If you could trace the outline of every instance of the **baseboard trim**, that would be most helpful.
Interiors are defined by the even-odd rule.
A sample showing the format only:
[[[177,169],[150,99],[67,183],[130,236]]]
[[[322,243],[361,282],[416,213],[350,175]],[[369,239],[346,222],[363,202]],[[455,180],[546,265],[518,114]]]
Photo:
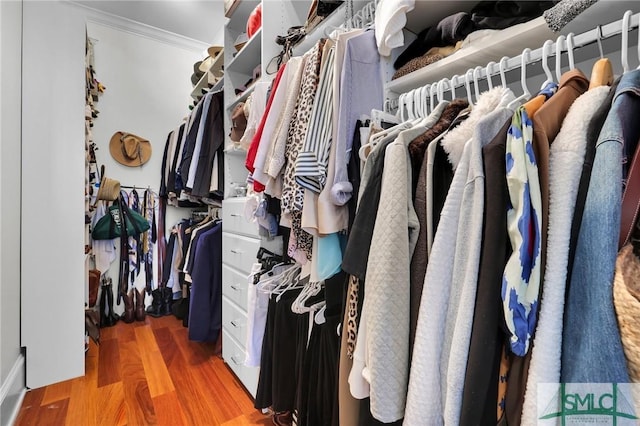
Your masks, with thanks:
[[[20,354],[18,358],[15,362],[6,379],[0,388],[0,423],[2,426],[9,425],[13,425],[17,417],[23,400],[26,393],[25,380],[25,360],[24,355]]]

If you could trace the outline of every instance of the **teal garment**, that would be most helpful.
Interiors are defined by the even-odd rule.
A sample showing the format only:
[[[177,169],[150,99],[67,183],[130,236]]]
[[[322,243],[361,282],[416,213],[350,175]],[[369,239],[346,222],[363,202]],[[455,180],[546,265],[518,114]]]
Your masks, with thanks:
[[[317,245],[318,254],[317,261],[317,272],[318,280],[326,280],[341,271],[342,256],[346,243],[346,239],[344,235],[340,233],[332,233],[318,238]]]

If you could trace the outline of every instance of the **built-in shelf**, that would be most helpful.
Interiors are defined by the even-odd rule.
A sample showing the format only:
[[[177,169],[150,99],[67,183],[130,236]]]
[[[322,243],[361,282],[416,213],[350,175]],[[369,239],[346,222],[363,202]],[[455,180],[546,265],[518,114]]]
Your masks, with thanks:
[[[408,30],[416,34],[425,29],[435,25],[446,17],[459,12],[469,12],[480,2],[476,0],[449,0],[445,1],[439,0],[419,0],[415,2],[413,10],[409,11],[406,16],[407,20],[405,27]]]
[[[239,72],[250,75],[255,67],[260,64],[261,50],[262,29],[260,29],[252,36],[241,50],[236,53],[236,55],[225,67],[227,71]]]
[[[343,4],[337,8],[328,16],[324,19],[307,34],[303,40],[293,47],[293,56],[300,56],[312,48],[321,38],[328,37],[327,32],[330,32],[334,29],[339,27],[344,23],[345,17],[346,4]]]
[[[228,110],[232,108],[238,103],[246,100],[249,96],[254,90],[257,82],[253,82],[251,86],[250,86],[242,93],[236,97],[233,101],[229,103],[226,107]]]
[[[499,62],[502,57],[519,55],[525,48],[536,48],[540,46],[548,39],[555,40],[556,36],[548,27],[542,16],[533,20],[501,30],[476,40],[453,54],[443,59],[409,74],[387,83],[385,87],[388,97],[392,97],[424,85],[436,82],[443,78],[449,78],[455,75],[463,75],[469,69],[479,66],[484,66],[491,61]]]
[[[212,63],[208,71],[203,74],[203,75],[194,87],[191,93],[191,97],[196,100],[203,96],[202,89],[208,88],[209,80],[211,75],[218,75],[222,73],[223,66],[224,62],[224,53],[222,50],[216,57]]]
[[[249,15],[261,1],[259,0],[237,0],[226,15],[229,19],[227,26],[236,30],[242,32],[246,29],[247,18]]]
[[[211,89],[211,91],[216,92],[214,91],[222,90],[224,85],[224,77],[221,77],[214,85]]]

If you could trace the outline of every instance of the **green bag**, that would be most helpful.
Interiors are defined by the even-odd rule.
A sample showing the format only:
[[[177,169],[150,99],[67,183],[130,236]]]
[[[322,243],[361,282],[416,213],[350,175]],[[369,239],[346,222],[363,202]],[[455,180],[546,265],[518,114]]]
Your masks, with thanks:
[[[107,212],[96,224],[92,231],[91,235],[94,240],[107,240],[117,238],[122,236],[121,223],[124,219],[126,232],[126,236],[137,236],[151,228],[147,220],[137,212],[132,210],[119,198],[117,203],[109,207]]]

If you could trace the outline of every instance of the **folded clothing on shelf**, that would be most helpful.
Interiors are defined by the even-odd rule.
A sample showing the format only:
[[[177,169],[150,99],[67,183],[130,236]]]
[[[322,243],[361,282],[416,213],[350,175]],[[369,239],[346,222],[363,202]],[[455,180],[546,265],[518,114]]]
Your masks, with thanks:
[[[420,57],[425,54],[433,47],[453,46],[459,41],[463,40],[474,31],[484,29],[504,29],[533,19],[539,16],[554,5],[554,1],[541,1],[537,2],[525,1],[482,1],[472,9],[471,13],[459,12],[442,19],[439,23],[420,32],[417,37],[398,58],[393,65],[397,70],[408,63],[411,59]]]

